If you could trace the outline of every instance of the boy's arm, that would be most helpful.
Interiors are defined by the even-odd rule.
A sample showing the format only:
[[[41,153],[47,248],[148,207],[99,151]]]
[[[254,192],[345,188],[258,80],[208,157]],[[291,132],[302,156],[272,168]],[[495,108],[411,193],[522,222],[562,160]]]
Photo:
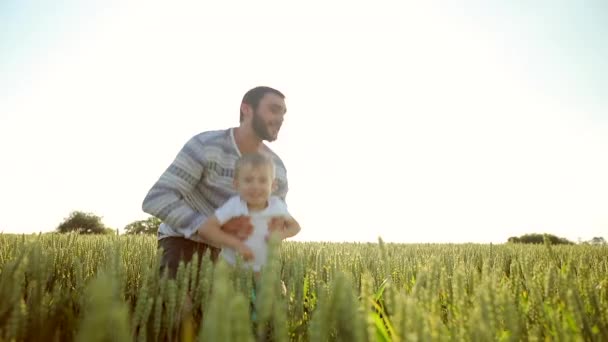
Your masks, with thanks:
[[[269,235],[275,232],[277,232],[282,240],[296,235],[300,232],[301,228],[299,224],[293,217],[289,212],[285,201],[282,198],[274,196],[273,200],[273,204],[277,210],[274,217],[272,217],[269,223]]]
[[[279,236],[281,240],[287,239],[296,235],[300,232],[301,228],[299,224],[293,217],[289,216],[281,216],[272,218],[269,225],[269,235],[276,232]]]
[[[280,230],[281,235],[281,239],[286,239],[292,237],[296,235],[300,232],[301,228],[299,224],[293,217],[289,216],[290,217],[285,218],[285,227],[281,232]]]

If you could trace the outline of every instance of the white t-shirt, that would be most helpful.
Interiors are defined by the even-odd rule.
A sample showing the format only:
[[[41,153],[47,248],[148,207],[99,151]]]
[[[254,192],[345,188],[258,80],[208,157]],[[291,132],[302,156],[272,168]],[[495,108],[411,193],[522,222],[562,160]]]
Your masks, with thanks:
[[[246,265],[252,267],[255,272],[260,271],[262,266],[266,263],[267,253],[267,244],[266,237],[268,234],[268,224],[272,217],[290,217],[286,203],[277,196],[271,196],[268,202],[268,206],[261,211],[249,212],[247,204],[239,195],[232,197],[215,211],[215,215],[221,226],[232,218],[240,216],[250,216],[253,227],[252,233],[244,242],[252,251],[254,255],[254,259],[246,263]],[[223,248],[220,254],[227,262],[233,265],[236,264],[237,252],[231,248]]]

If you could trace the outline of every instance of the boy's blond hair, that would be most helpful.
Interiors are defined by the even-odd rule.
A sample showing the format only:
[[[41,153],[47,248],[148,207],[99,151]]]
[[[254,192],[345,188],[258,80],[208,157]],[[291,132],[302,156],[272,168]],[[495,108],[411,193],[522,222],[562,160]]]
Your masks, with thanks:
[[[239,174],[243,167],[247,166],[258,167],[265,166],[269,166],[271,170],[271,178],[274,178],[275,174],[275,166],[271,158],[267,155],[263,153],[259,152],[250,153],[244,154],[236,161],[235,168],[235,178],[237,178]]]

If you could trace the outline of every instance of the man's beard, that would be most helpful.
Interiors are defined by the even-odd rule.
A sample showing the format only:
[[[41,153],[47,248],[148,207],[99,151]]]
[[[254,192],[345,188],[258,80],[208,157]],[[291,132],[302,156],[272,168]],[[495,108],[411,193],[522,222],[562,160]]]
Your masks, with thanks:
[[[258,137],[262,140],[268,141],[270,142],[275,140],[276,138],[271,135],[268,129],[268,127],[261,118],[256,111],[253,116],[253,121],[252,123],[254,131]]]

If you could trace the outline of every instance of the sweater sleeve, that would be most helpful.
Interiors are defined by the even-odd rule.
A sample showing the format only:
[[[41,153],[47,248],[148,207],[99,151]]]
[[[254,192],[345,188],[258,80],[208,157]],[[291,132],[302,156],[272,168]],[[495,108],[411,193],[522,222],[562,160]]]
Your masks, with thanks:
[[[203,144],[196,135],[188,141],[179,152],[174,160],[148,192],[143,201],[142,207],[143,211],[160,219],[165,223],[188,236],[192,235],[196,230],[208,217],[204,214],[199,212],[193,208],[184,200],[184,196],[192,192],[200,181],[204,173],[205,159],[203,151]]]
[[[288,191],[289,190],[287,178],[278,181],[277,187],[276,191],[272,194],[278,197],[286,203],[286,199]]]
[[[287,196],[289,189],[289,185],[287,175],[287,170],[281,160],[279,165],[282,169],[279,175],[278,173],[276,178],[277,186],[274,192],[271,194],[278,197],[285,202],[287,202]]]

